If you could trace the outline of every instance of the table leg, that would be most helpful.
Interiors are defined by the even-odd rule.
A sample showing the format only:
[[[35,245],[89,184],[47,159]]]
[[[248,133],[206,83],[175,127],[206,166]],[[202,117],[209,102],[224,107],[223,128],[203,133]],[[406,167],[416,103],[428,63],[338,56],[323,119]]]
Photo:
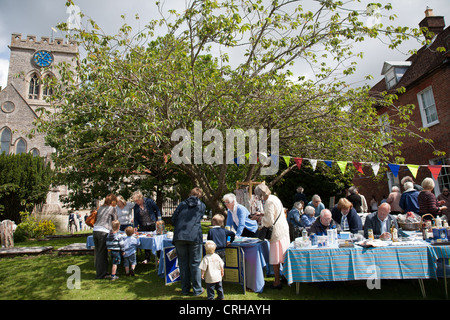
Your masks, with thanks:
[[[296,293],[298,296],[300,289],[300,282],[296,282]]]
[[[422,294],[424,299],[426,299],[426,293],[423,281],[423,279],[418,279]]]
[[[447,281],[446,273],[445,258],[443,258],[442,261],[443,271],[444,277],[444,281],[445,289],[446,299],[448,299]]]

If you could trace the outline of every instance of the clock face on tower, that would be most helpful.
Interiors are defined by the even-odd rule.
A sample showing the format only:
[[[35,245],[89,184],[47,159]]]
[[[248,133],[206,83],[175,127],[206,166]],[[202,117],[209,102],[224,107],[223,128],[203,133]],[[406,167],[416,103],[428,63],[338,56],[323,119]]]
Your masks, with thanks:
[[[33,61],[36,66],[41,67],[46,67],[50,66],[53,61],[53,56],[50,52],[43,50],[39,51],[37,51],[33,56]]]

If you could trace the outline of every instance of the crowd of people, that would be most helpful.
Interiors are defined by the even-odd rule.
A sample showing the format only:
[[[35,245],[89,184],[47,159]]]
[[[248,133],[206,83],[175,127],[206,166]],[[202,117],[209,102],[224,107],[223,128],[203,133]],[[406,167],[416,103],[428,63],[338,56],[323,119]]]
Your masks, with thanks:
[[[315,194],[308,203],[302,187],[297,188],[292,209],[287,214],[280,199],[263,183],[256,186],[254,192],[256,199],[261,201],[263,205],[261,212],[250,213],[246,207],[238,203],[234,194],[230,193],[223,196],[222,201],[226,208],[226,219],[223,213],[215,213],[212,218],[212,225],[207,235],[207,241],[204,245],[201,222],[206,212],[206,205],[202,202],[203,192],[200,188],[193,188],[188,197],[178,205],[172,216],[172,222],[174,229],[172,242],[177,252],[182,294],[198,296],[203,293],[202,278],[206,284],[208,299],[214,299],[214,289],[220,300],[224,298],[222,279],[224,272],[225,248],[237,237],[257,237],[261,227],[271,228],[269,263],[274,269],[274,281],[270,288],[275,289],[282,289],[280,270],[287,250],[291,242],[305,230],[310,234],[327,234],[327,230],[332,228],[353,233],[363,232],[366,239],[370,229],[375,238],[389,238],[391,225],[398,227],[395,215],[404,212],[413,212],[419,215],[430,213],[434,215],[448,215],[449,191],[446,187],[436,199],[433,191],[435,182],[430,178],[424,179],[421,186],[414,184],[411,178],[407,177],[401,181],[404,191],[400,192],[400,187],[393,187],[391,193],[379,205],[373,197],[368,205],[364,196],[359,193],[356,187],[349,188],[347,197],[339,199],[336,205],[329,209],[325,207],[319,195]],[[161,211],[152,199],[144,197],[141,192],[134,192],[131,203],[126,202],[121,196],[108,195],[98,210],[96,222],[93,229],[96,274],[97,278],[117,278],[115,272],[122,259],[126,259],[126,273],[133,275],[136,264],[135,250],[140,244],[132,240],[132,234],[137,231],[154,231],[156,221],[161,218]],[[113,267],[110,274],[107,269],[108,265],[108,250],[110,250]],[[118,230],[126,231],[126,236],[118,237]],[[145,256],[144,263],[148,262],[150,251]],[[361,218],[361,213],[367,213],[364,222]],[[206,255],[202,257],[203,246],[206,250]]]
[[[429,214],[435,217],[444,215],[448,221],[450,217],[449,204],[450,206],[449,188],[443,188],[442,193],[436,197],[433,192],[435,185],[433,178],[425,178],[420,185],[414,183],[413,179],[409,176],[402,178],[401,183],[404,190],[402,194],[400,186],[393,186],[390,193],[378,204],[374,195],[369,203],[370,211],[364,196],[360,194],[355,186],[349,188],[347,197],[339,199],[338,203],[330,210],[321,208],[319,216],[317,208],[321,206],[319,195],[314,195],[311,201],[306,204],[302,201],[296,201],[286,217],[289,223],[291,241],[300,236],[301,230],[306,229],[309,233],[326,234],[326,230],[335,226],[340,230],[355,233],[359,231],[364,231],[364,235],[367,239],[369,229],[373,230],[375,238],[387,238],[391,236],[389,231],[392,224],[398,229],[397,214],[412,212],[418,216]],[[301,199],[298,193],[300,189],[303,193],[303,188],[299,187],[293,201]],[[364,222],[360,216],[365,216]]]

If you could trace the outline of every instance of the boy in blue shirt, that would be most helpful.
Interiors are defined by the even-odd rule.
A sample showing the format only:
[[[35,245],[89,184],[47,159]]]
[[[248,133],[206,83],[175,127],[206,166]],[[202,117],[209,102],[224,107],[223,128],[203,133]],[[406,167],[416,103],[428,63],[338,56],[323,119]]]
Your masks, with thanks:
[[[134,232],[133,227],[129,226],[125,229],[126,236],[124,240],[124,254],[123,256],[124,260],[124,264],[126,276],[132,275],[131,276],[135,275],[134,271],[137,263],[136,256],[136,251],[140,244],[139,238],[133,236]]]
[[[223,228],[224,220],[224,216],[220,214],[215,214],[212,219],[212,228],[208,231],[207,240],[211,240],[215,243],[217,247],[215,252],[225,261],[225,250],[226,246],[233,242],[235,238],[235,232]]]
[[[117,219],[112,222],[112,231],[108,235],[106,239],[106,246],[111,255],[112,263],[111,280],[117,280],[119,277],[115,275],[117,271],[117,267],[121,262],[121,254],[124,250],[124,246],[123,237],[119,233],[120,223]]]

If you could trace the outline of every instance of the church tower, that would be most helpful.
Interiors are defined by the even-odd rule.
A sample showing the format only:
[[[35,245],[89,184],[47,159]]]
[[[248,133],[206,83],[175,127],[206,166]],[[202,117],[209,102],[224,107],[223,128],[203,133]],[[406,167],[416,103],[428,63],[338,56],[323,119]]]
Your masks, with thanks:
[[[10,49],[10,58],[7,85],[0,93],[0,122],[1,152],[12,153],[33,152],[36,156],[47,157],[54,151],[50,147],[45,145],[43,135],[38,135],[31,139],[26,136],[33,127],[33,122],[37,116],[36,109],[49,106],[45,99],[52,94],[51,89],[42,84],[45,77],[58,77],[55,66],[63,62],[75,65],[78,51],[76,41],[65,42],[61,37],[52,40],[48,37],[42,37],[39,42],[34,35],[28,35],[25,39],[19,34],[12,34]]]
[[[37,109],[50,106],[46,98],[52,95],[52,90],[43,84],[43,80],[47,77],[59,77],[55,67],[60,63],[66,63],[75,66],[77,62],[78,52],[78,47],[75,41],[65,41],[61,38],[50,39],[49,37],[41,37],[40,41],[33,34],[23,38],[21,34],[12,34],[10,47],[10,57],[7,84],[5,88],[0,91],[0,124],[1,152],[15,154],[32,152],[33,155],[43,157],[49,161],[54,149],[45,144],[45,134],[36,134],[30,139],[28,135],[34,126],[33,122],[38,116]],[[47,203],[59,203],[59,197],[60,189],[49,192]]]

